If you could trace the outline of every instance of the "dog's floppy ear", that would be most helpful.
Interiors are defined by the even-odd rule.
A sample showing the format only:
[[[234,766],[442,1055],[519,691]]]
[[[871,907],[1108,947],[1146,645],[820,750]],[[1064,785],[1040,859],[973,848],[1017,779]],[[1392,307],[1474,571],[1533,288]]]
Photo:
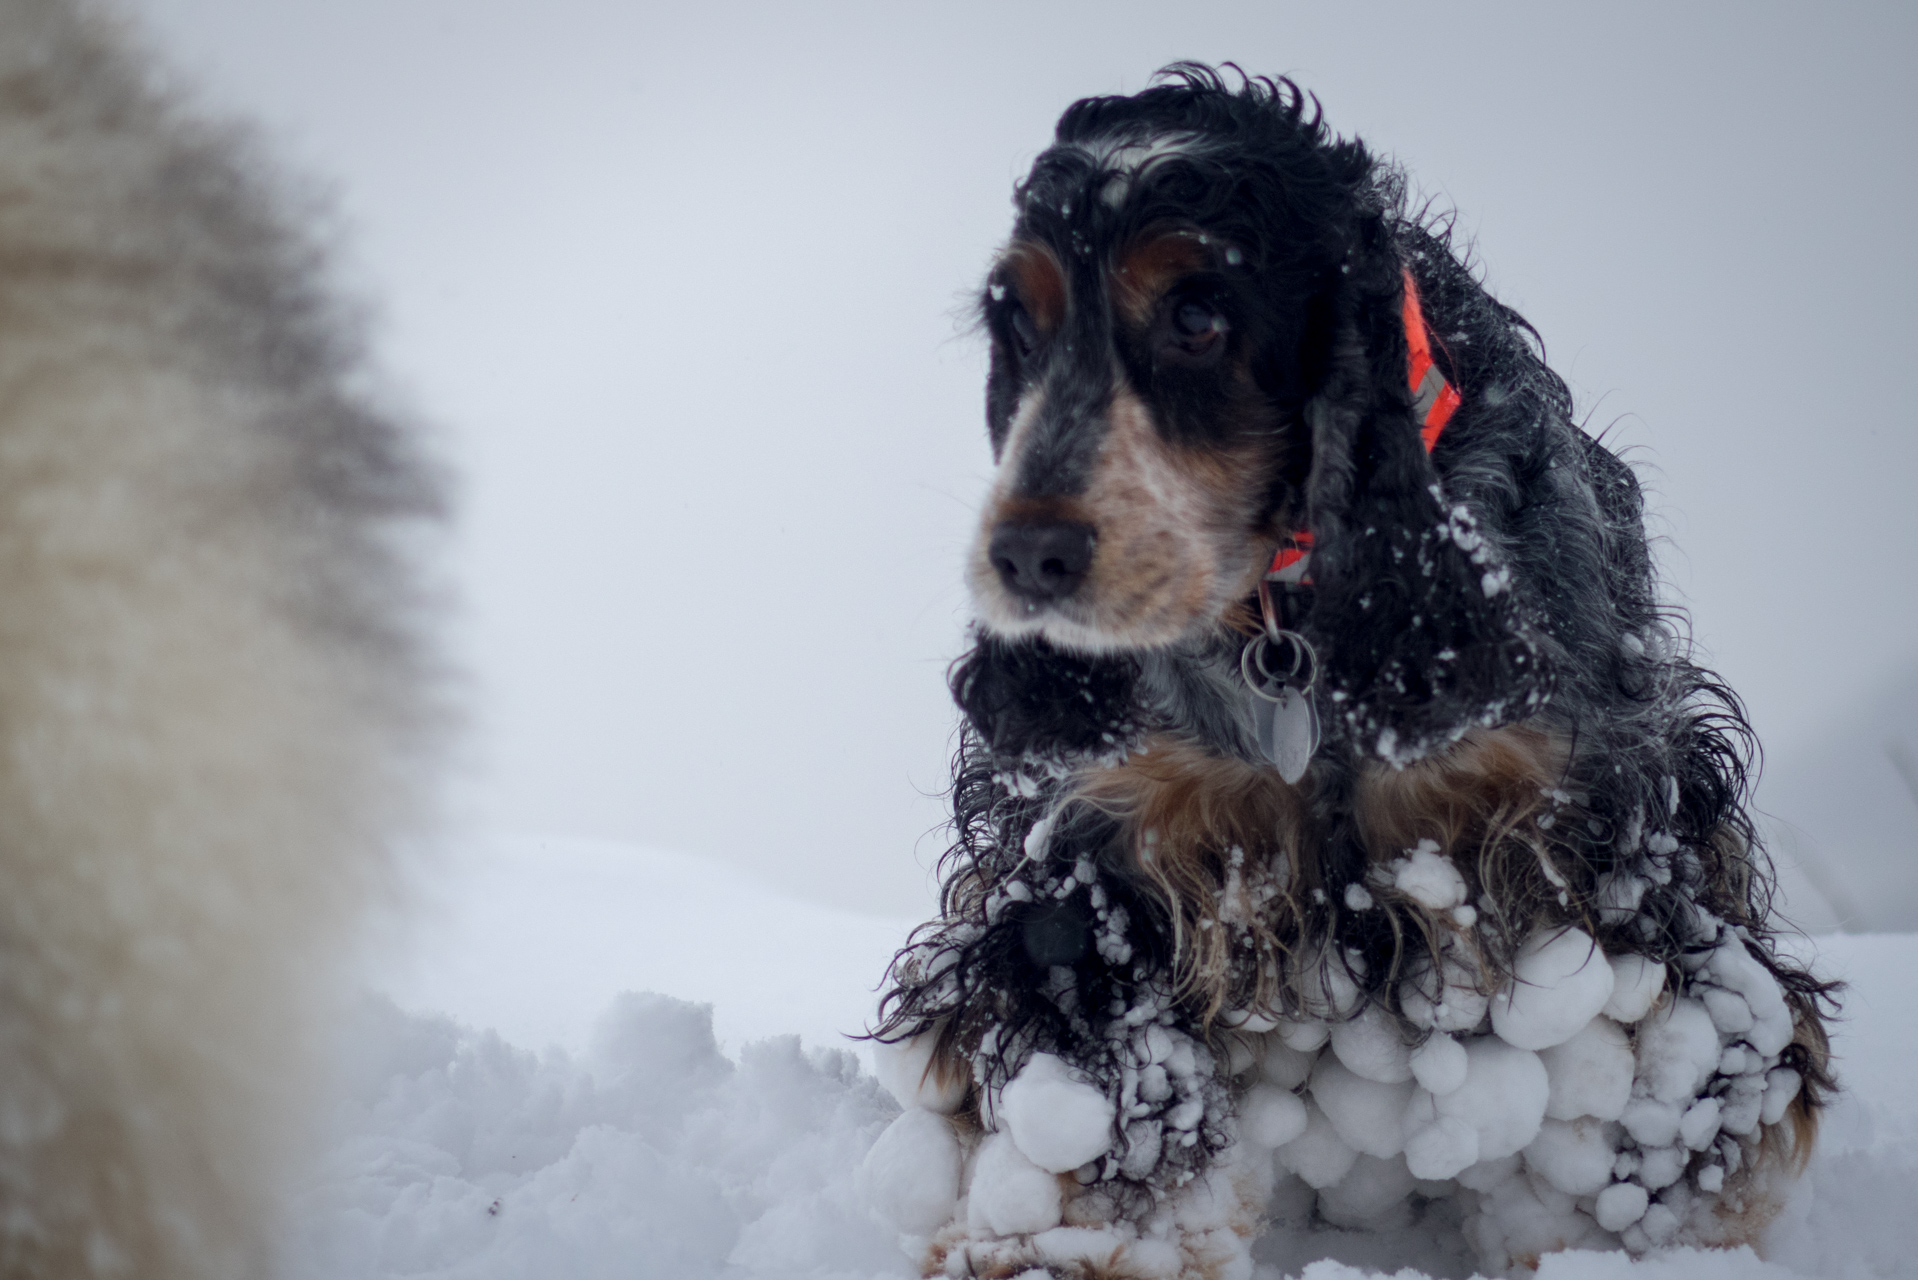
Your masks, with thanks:
[[[1469,728],[1519,721],[1539,709],[1551,692],[1551,646],[1530,623],[1531,612],[1496,543],[1465,506],[1447,498],[1413,416],[1404,315],[1405,278],[1396,253],[1383,246],[1353,251],[1335,296],[1333,336],[1324,387],[1305,407],[1315,455],[1306,493],[1314,542],[1310,568],[1317,595],[1306,629],[1321,658],[1326,711],[1358,750],[1403,766],[1456,739]],[[1468,412],[1446,430],[1469,429]]]

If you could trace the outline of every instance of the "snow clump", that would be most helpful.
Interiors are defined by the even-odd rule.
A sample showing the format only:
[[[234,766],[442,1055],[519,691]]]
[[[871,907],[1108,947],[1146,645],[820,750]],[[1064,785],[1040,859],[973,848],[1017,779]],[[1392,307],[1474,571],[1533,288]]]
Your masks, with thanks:
[[[1426,838],[1402,858],[1389,864],[1394,888],[1430,911],[1449,911],[1464,905],[1467,895],[1467,886],[1463,876],[1450,858],[1441,853],[1437,842]]]
[[[1307,1125],[1307,1106],[1296,1094],[1268,1083],[1262,1082],[1251,1087],[1241,1101],[1239,1114],[1241,1133],[1245,1141],[1263,1149],[1272,1150],[1289,1143],[1303,1133]]]
[[[905,1111],[882,1133],[867,1154],[861,1168],[860,1186],[874,1210],[900,1233],[928,1236],[951,1218],[958,1200],[962,1154],[954,1128],[944,1117],[928,1110],[916,1108]]]
[[[1490,996],[1479,989],[1477,969],[1456,955],[1456,943],[1450,943],[1435,963],[1430,957],[1422,957],[1412,963],[1398,990],[1400,1006],[1405,1018],[1415,1027],[1454,1033],[1467,1033],[1479,1030],[1488,1012]]]
[[[1436,1095],[1451,1093],[1464,1083],[1468,1067],[1468,1057],[1462,1045],[1451,1035],[1439,1032],[1433,1034],[1410,1055],[1410,1066],[1419,1086]]]
[[[1607,1231],[1620,1232],[1640,1220],[1649,1206],[1649,1194],[1644,1186],[1626,1182],[1611,1184],[1597,1195],[1595,1201],[1595,1217],[1601,1227]]]
[[[1630,1099],[1636,1064],[1632,1047],[1622,1026],[1601,1014],[1567,1040],[1540,1053],[1550,1084],[1546,1115],[1555,1120],[1573,1120],[1583,1116],[1617,1121]]]
[[[1548,1118],[1543,1121],[1537,1135],[1524,1149],[1525,1163],[1559,1191],[1572,1196],[1595,1195],[1611,1183],[1617,1147],[1616,1123],[1585,1117],[1570,1121]]]
[[[1614,971],[1591,936],[1574,928],[1544,930],[1526,942],[1515,957],[1511,979],[1491,1005],[1493,1030],[1508,1043],[1522,1049],[1539,1050],[1559,1044],[1573,1036],[1604,1008],[1614,989]]]
[[[1602,1011],[1608,1017],[1622,1024],[1636,1023],[1648,1013],[1663,992],[1666,975],[1664,967],[1641,955],[1630,954],[1609,957],[1614,976],[1613,991]]]
[[[1333,1053],[1342,1064],[1354,1074],[1368,1080],[1386,1084],[1397,1084],[1412,1078],[1411,1051],[1405,1042],[1399,1020],[1379,1005],[1370,1005],[1356,1017],[1336,1024],[1331,1029],[1329,1038]]]
[[[1404,1150],[1404,1120],[1415,1087],[1408,1077],[1400,1083],[1386,1083],[1355,1074],[1336,1055],[1321,1058],[1311,1077],[1311,1092],[1343,1142],[1357,1152],[1385,1159]]]
[[[999,1112],[1019,1150],[1038,1167],[1054,1174],[1070,1172],[1106,1153],[1111,1147],[1115,1107],[1103,1092],[1071,1072],[1063,1060],[1052,1054],[1037,1053],[1003,1090]]]
[[[971,1082],[967,1073],[934,1071],[933,1055],[938,1037],[934,1034],[926,1033],[898,1043],[874,1042],[872,1048],[875,1076],[902,1108],[919,1108],[948,1115],[959,1107]]]
[[[1008,1132],[989,1134],[976,1153],[967,1194],[968,1226],[972,1231],[1001,1236],[1040,1232],[1059,1224],[1063,1205],[1058,1179],[1029,1160]]]
[[[1310,1188],[1321,1189],[1336,1184],[1349,1172],[1358,1156],[1358,1151],[1344,1140],[1320,1106],[1307,1104],[1307,1126],[1299,1136],[1278,1149],[1277,1158],[1281,1167],[1298,1175]]]
[[[1510,1156],[1526,1146],[1535,1136],[1544,1117],[1549,1088],[1545,1069],[1537,1054],[1510,1045],[1495,1037],[1482,1037],[1466,1043],[1467,1067],[1463,1083],[1447,1094],[1437,1095],[1421,1090],[1411,1101],[1404,1121],[1414,1134],[1446,1118],[1456,1122],[1445,1129],[1455,1140],[1446,1147],[1447,1159],[1413,1168],[1420,1178],[1456,1177],[1468,1164]],[[1445,1167],[1468,1154],[1474,1158],[1456,1167]],[[1468,1129],[1473,1137],[1469,1144],[1457,1140]],[[1421,1145],[1421,1151],[1432,1152],[1431,1145]]]

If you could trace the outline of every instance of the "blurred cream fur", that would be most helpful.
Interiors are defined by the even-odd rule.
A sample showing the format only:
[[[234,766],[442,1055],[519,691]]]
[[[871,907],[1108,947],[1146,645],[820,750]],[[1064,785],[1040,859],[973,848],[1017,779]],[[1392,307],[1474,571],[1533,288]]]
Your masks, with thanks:
[[[0,0],[0,1276],[254,1277],[269,1272],[287,1182],[309,1133],[327,1056],[324,1033],[361,908],[387,885],[386,844],[411,821],[433,721],[405,546],[436,513],[435,485],[404,438],[362,400],[350,330],[315,287],[313,243],[291,229],[234,132],[198,122],[158,90],[113,23],[60,0]]]

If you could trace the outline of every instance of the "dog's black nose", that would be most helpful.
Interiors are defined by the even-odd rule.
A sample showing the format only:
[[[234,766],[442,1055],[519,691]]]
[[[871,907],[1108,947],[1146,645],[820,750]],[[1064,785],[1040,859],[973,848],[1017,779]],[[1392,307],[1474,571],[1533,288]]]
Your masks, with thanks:
[[[1034,601],[1061,599],[1073,593],[1084,579],[1093,557],[1094,532],[1091,526],[1072,522],[1020,523],[1007,522],[995,528],[988,550],[990,559],[1006,588],[1016,595]]]

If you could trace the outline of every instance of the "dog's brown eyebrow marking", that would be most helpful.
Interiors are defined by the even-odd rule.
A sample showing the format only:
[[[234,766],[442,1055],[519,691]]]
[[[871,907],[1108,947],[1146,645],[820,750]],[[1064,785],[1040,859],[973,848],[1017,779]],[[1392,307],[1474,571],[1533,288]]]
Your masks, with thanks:
[[[1011,286],[1039,329],[1047,333],[1055,332],[1064,320],[1066,302],[1066,283],[1063,269],[1050,249],[1041,243],[1028,240],[1016,240],[1000,254],[997,271]]]
[[[1121,315],[1141,326],[1150,320],[1152,309],[1164,292],[1181,277],[1211,268],[1214,260],[1212,246],[1195,231],[1163,228],[1143,233],[1124,246],[1116,257],[1109,275],[1110,296]]]

